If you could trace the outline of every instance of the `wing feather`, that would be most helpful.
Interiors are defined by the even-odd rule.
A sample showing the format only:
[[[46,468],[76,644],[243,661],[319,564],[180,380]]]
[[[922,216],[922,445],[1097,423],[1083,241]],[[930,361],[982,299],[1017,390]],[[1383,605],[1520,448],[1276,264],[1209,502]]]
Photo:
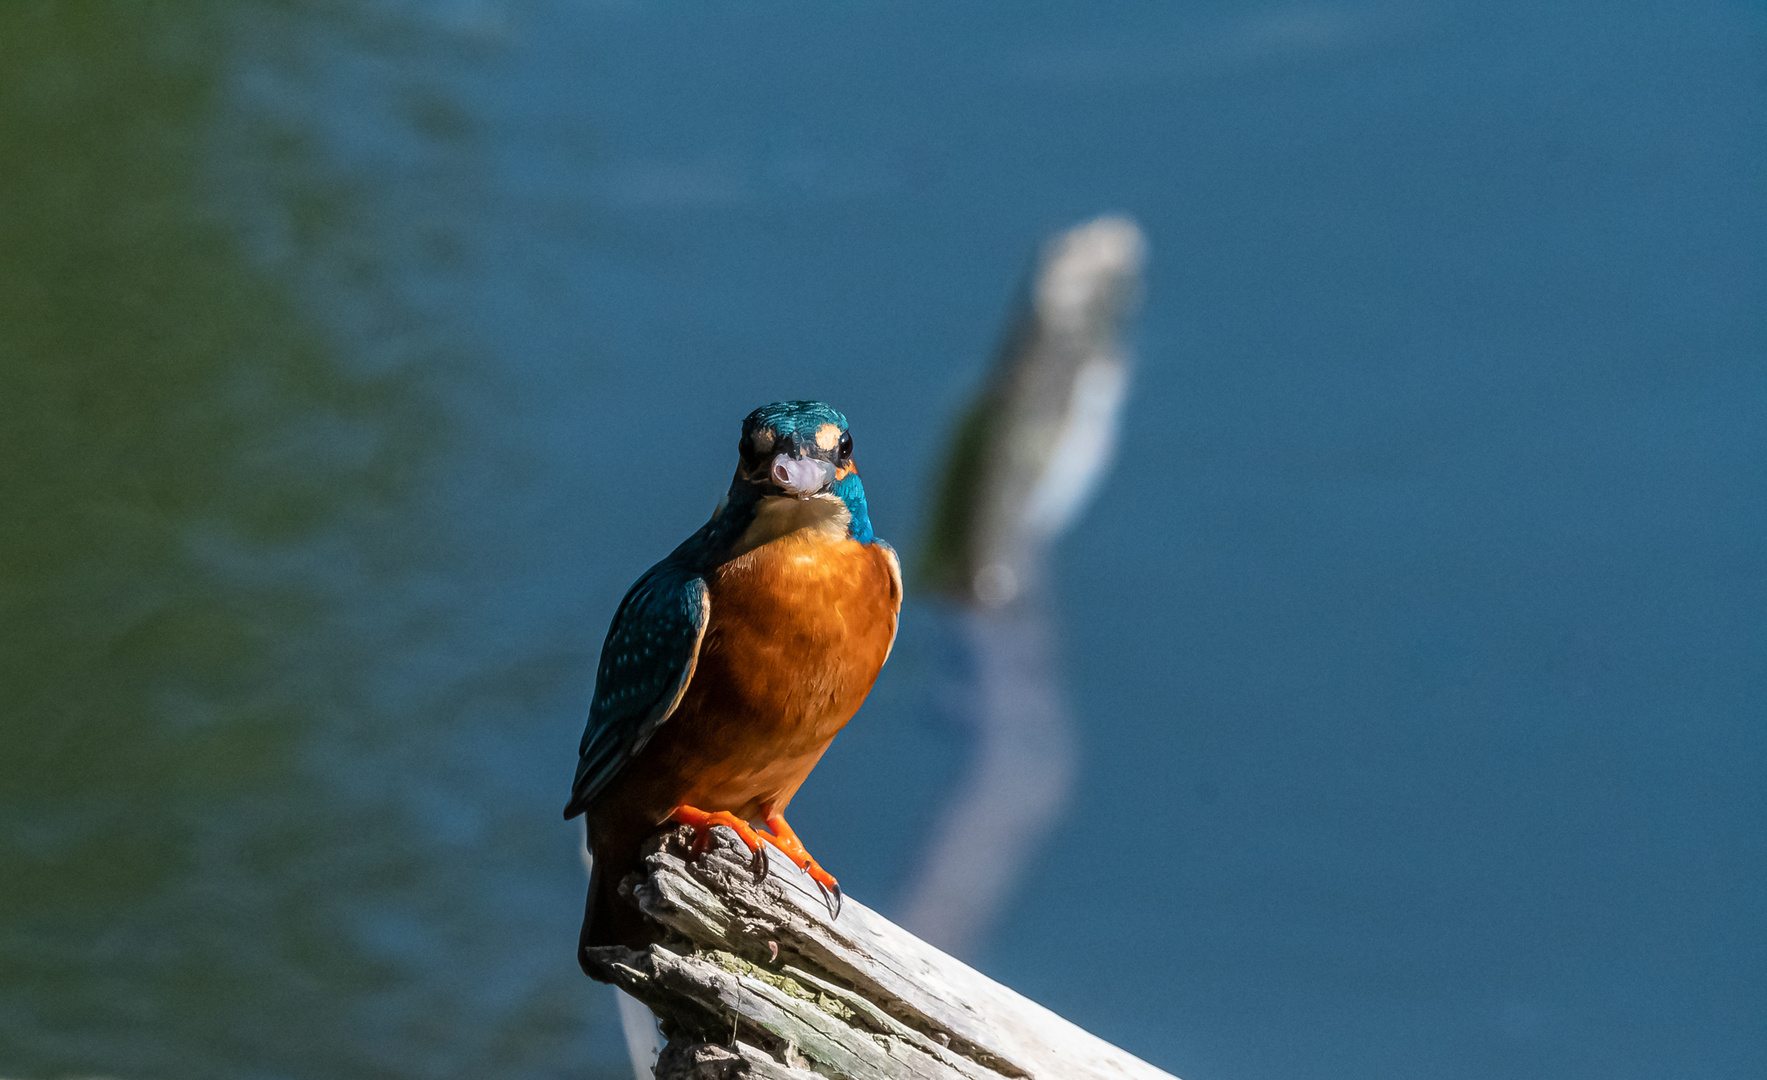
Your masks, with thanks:
[[[885,651],[885,662],[892,651],[899,628],[901,608],[905,589],[899,559],[892,546],[880,539],[873,539],[872,544],[881,550],[885,557],[885,562],[891,581],[894,610],[890,642]]]
[[[583,811],[589,803],[643,747],[679,705],[692,677],[710,614],[709,590],[699,574],[665,560],[646,573],[630,590],[615,615],[603,648],[570,801],[564,812],[567,819]]]

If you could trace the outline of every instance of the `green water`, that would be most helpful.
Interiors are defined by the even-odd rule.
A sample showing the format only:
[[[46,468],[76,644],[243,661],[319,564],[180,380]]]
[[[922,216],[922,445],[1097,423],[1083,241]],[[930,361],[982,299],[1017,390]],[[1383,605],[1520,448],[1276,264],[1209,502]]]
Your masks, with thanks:
[[[0,749],[0,1062],[10,1074],[151,1076],[527,1074],[581,1034],[581,1004],[567,993],[476,1019],[463,1037],[440,989],[418,1004],[400,997],[401,970],[362,941],[341,898],[410,897],[426,894],[412,821],[384,799],[340,797],[315,760],[315,734],[329,732],[334,755],[373,745],[391,717],[367,714],[377,628],[356,617],[425,558],[409,499],[446,432],[421,372],[446,365],[439,351],[369,370],[346,359],[218,210],[214,146],[236,30],[220,4],[29,4],[0,5]],[[356,226],[346,186],[312,177],[298,139],[270,130],[260,147],[303,258],[339,249]],[[360,568],[346,606],[333,575],[338,566]],[[364,288],[372,289],[372,264],[356,264]]]

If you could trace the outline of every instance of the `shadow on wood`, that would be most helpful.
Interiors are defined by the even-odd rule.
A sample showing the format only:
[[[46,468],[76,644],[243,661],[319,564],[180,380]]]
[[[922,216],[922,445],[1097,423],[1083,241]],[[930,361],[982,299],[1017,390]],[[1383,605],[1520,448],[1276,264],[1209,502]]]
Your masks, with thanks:
[[[750,856],[727,830],[714,830],[712,850],[696,862],[687,862],[684,829],[653,842],[642,874],[629,877],[620,887],[668,936],[644,953],[617,947],[585,950],[588,968],[646,1004],[658,1017],[670,1041],[657,1067],[658,1080],[732,1080],[736,1077],[869,1080],[887,1078],[1143,1078],[1173,1078],[984,976],[848,898],[835,921],[809,878],[769,849],[770,871],[762,883],[753,882]]]

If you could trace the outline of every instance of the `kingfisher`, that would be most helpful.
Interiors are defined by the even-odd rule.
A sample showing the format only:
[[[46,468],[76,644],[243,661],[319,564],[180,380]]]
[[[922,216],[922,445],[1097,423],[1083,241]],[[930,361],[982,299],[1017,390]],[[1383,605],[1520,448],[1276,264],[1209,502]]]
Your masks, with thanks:
[[[707,523],[636,581],[617,609],[603,647],[566,818],[585,815],[592,868],[580,948],[607,945],[642,947],[654,937],[633,905],[617,896],[620,879],[638,868],[642,844],[670,821],[692,827],[695,853],[704,853],[712,827],[728,827],[749,848],[757,880],[767,872],[764,844],[777,848],[817,884],[837,919],[841,895],[838,882],[812,858],[782,814],[833,739],[860,707],[893,647],[903,593],[898,556],[873,531],[846,417],[820,401],[777,402],[755,410],[743,420],[735,478]]]

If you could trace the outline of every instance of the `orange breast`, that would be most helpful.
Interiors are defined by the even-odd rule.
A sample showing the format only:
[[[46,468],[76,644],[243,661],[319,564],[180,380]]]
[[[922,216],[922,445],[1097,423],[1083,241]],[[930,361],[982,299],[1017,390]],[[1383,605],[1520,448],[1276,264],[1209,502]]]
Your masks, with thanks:
[[[709,574],[710,619],[691,682],[678,710],[659,730],[655,741],[668,771],[684,789],[674,800],[707,810],[728,809],[750,819],[784,808],[834,737],[859,708],[883,664],[894,637],[901,596],[890,553],[852,540],[829,541],[796,533],[760,546]]]

